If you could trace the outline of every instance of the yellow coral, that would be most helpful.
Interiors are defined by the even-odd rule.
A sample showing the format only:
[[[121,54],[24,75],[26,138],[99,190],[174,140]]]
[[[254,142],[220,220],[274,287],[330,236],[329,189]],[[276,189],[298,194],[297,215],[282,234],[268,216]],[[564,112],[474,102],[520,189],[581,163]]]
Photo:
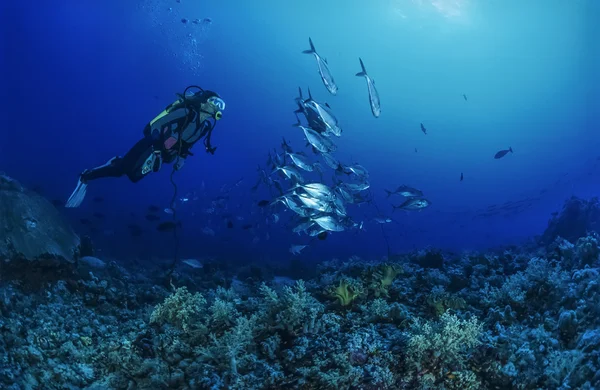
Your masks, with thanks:
[[[462,309],[466,307],[466,303],[463,298],[457,297],[453,297],[446,293],[438,294],[433,293],[427,299],[427,304],[431,306],[437,316],[444,314],[448,309]]]
[[[381,282],[381,287],[386,288],[392,284],[396,276],[401,273],[401,269],[393,265],[385,265],[383,269],[383,274]]]
[[[393,265],[385,264],[373,273],[373,281],[371,284],[371,288],[373,289],[375,297],[380,297],[381,295],[388,296],[388,287],[391,285],[398,274],[402,273],[402,269],[400,267]]]
[[[333,296],[337,298],[342,306],[348,306],[360,295],[357,291],[356,293],[345,280],[342,280],[338,286],[333,290]]]

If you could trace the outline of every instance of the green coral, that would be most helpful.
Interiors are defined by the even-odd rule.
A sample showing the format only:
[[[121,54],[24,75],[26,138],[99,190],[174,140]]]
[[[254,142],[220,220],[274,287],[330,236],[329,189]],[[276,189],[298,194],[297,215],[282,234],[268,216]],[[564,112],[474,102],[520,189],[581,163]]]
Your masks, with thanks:
[[[169,323],[187,332],[197,324],[202,317],[204,313],[206,302],[205,298],[199,293],[192,294],[188,292],[187,287],[182,287],[175,290],[173,294],[166,298],[162,304],[157,305],[150,317],[150,323],[162,324]]]

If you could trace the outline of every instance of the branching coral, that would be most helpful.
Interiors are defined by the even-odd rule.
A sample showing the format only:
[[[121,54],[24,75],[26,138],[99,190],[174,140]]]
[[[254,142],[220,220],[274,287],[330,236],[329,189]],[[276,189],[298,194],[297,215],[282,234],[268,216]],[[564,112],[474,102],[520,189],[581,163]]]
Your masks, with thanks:
[[[409,339],[406,355],[406,381],[420,387],[439,387],[442,383],[448,388],[455,388],[454,381],[458,378],[471,378],[469,388],[476,388],[477,379],[473,379],[473,375],[468,374],[468,366],[469,357],[475,347],[481,344],[482,326],[476,317],[464,321],[454,315],[446,313],[440,317],[440,321],[436,323],[416,320],[407,335]],[[455,372],[462,372],[459,377]]]
[[[150,318],[150,322],[160,324],[169,323],[187,332],[194,324],[198,323],[205,310],[206,301],[200,293],[190,294],[185,286],[177,289],[175,293],[165,299],[162,304],[157,305]]]

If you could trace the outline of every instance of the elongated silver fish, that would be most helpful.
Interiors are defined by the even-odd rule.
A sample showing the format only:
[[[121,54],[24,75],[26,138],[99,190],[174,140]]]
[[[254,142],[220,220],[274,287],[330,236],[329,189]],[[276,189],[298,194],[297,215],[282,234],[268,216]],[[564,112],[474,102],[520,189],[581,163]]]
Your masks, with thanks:
[[[338,137],[341,136],[342,130],[339,125],[338,121],[330,107],[326,104],[322,104],[314,100],[310,91],[308,88],[309,98],[303,101],[302,104],[308,113],[312,114],[311,116],[315,117],[321,122],[323,126],[318,126],[325,128],[324,134],[332,134]]]
[[[381,112],[379,95],[375,87],[375,83],[373,79],[368,75],[362,60],[363,59],[359,58],[360,64],[362,69],[361,72],[357,73],[356,76],[365,78],[367,83],[368,88],[369,100],[373,116],[377,118],[379,117]]]
[[[335,197],[334,193],[327,185],[320,183],[310,183],[306,184],[298,184],[290,190],[294,190],[300,188],[306,192],[309,196],[320,199],[326,201],[333,201]]]
[[[280,202],[289,209],[297,214],[302,217],[308,217],[312,214],[309,210],[305,209],[303,203],[298,200],[290,195],[284,195],[277,198],[271,202],[271,206],[278,202]]]
[[[279,167],[276,167],[274,171],[270,174],[276,173],[275,172],[279,171],[283,172],[285,176],[289,179],[293,179],[292,178],[301,183],[305,181],[304,180],[302,176],[298,170],[293,166],[283,166]]]
[[[393,195],[400,195],[404,197],[409,198],[421,197],[423,196],[423,192],[417,189],[404,185],[400,185],[396,190],[392,191],[385,189],[388,198]]]
[[[322,228],[329,231],[341,231],[345,230],[344,226],[334,217],[330,215],[323,215],[325,216],[315,217],[311,219],[311,220],[318,224]]]
[[[317,62],[319,74],[324,84],[327,89],[331,94],[336,95],[338,88],[328,67],[327,61],[318,54],[310,37],[309,38],[310,49],[302,52],[308,54],[314,55]]]
[[[334,212],[338,215],[344,217],[347,215],[347,212],[342,198],[335,197],[333,200]]]
[[[307,142],[311,145],[318,151],[322,153],[326,153],[336,151],[337,147],[331,140],[327,138],[322,136],[314,130],[303,126],[298,123],[294,126],[300,127],[303,131],[305,135]]]
[[[337,195],[343,199],[346,203],[353,203],[354,199],[352,195],[344,188],[341,185],[334,188]]]
[[[302,250],[308,246],[306,245],[291,245],[289,251],[294,255],[299,255]]]
[[[345,166],[344,168],[354,174],[360,177],[365,178],[369,176],[368,170],[359,164],[352,164],[354,165]]]
[[[294,153],[288,152],[290,153],[286,153],[291,159],[295,166],[302,169],[306,171],[312,172],[314,170],[314,166],[309,161],[307,157],[298,153]]]
[[[359,192],[367,189],[370,187],[370,183],[366,181],[363,182],[359,183],[345,183],[342,185],[346,188],[345,189],[351,192]]]
[[[315,225],[316,224],[312,221],[308,220],[308,221],[300,223],[300,224],[293,228],[295,229],[291,230],[299,235],[300,235],[300,232],[302,232],[306,233],[311,227]]]
[[[296,194],[299,200],[307,207],[311,209],[319,211],[324,213],[328,213],[332,211],[331,203],[325,200],[317,198],[313,198],[306,194]]]
[[[322,153],[323,158],[328,166],[333,169],[336,170],[340,169],[341,164],[340,163],[337,159],[330,154],[328,153]]]
[[[392,205],[394,212],[396,209],[413,210],[420,210],[425,208],[431,205],[431,202],[426,199],[409,198],[404,202],[400,205],[396,206]]]

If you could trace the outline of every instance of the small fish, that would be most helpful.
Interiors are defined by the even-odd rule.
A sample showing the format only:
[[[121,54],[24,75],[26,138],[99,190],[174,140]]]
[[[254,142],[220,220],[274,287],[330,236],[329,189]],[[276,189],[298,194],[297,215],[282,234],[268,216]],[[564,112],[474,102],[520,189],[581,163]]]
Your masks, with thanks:
[[[164,211],[166,214],[172,215],[174,212],[175,211],[171,208],[165,208]],[[186,197],[185,199],[187,199]]]
[[[374,218],[374,220],[375,222],[381,224],[390,223],[393,221],[389,218],[384,218],[376,217],[378,218]]]
[[[328,67],[328,62],[317,53],[311,38],[309,36],[310,49],[302,52],[305,54],[313,54],[317,62],[318,67],[318,71],[323,82],[328,91],[333,95],[337,95],[338,88]]]
[[[261,207],[265,207],[269,205],[270,203],[270,201],[268,200],[260,200],[257,204],[257,206],[263,208]]]
[[[417,153],[417,148],[414,149],[415,153]]]
[[[462,96],[466,102],[468,100],[466,94],[463,94]]]
[[[198,269],[203,268],[203,264],[199,261],[196,259],[185,259],[181,262],[193,268]]]
[[[160,217],[156,215],[153,214],[149,214],[145,216],[145,219],[151,222],[157,221],[160,220]]]
[[[362,69],[360,73],[356,73],[356,76],[365,78],[367,83],[368,89],[369,100],[372,113],[374,117],[378,118],[381,112],[379,95],[375,87],[375,83],[373,79],[369,77],[366,70],[363,62],[361,58],[358,58]]]
[[[183,24],[187,24],[188,23],[188,19],[184,18],[182,18],[181,21]]]
[[[427,130],[422,123],[420,124],[421,130],[425,135],[427,135]]]
[[[181,222],[179,221],[176,223],[172,221],[168,221],[162,223],[158,225],[156,229],[161,232],[169,232],[174,230],[178,227],[181,227]]]
[[[432,204],[427,199],[423,199],[411,198],[412,199],[408,199],[400,205],[396,206],[393,205],[394,212],[396,209],[413,210],[420,210],[430,206]]]
[[[307,247],[307,245],[291,245],[291,246],[289,249],[290,253],[291,253],[294,255],[299,255],[303,249]]]
[[[509,149],[505,150],[498,151],[494,156],[494,159],[499,159],[503,157],[510,152],[511,153],[513,153],[512,147],[509,147]]]
[[[463,181],[464,177],[463,173],[461,171],[460,180],[461,181]]]
[[[293,153],[293,151],[291,147],[288,142],[287,142],[285,138],[282,138],[282,141],[281,146],[284,152],[288,154],[291,153]]]
[[[140,226],[133,224],[129,224],[131,225],[128,225],[129,232],[132,237],[140,237],[143,232],[143,231]]]
[[[202,229],[202,233],[205,235],[210,236],[215,236],[215,234],[214,230],[209,227],[205,227]]]

